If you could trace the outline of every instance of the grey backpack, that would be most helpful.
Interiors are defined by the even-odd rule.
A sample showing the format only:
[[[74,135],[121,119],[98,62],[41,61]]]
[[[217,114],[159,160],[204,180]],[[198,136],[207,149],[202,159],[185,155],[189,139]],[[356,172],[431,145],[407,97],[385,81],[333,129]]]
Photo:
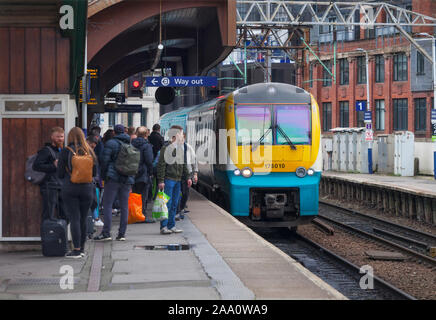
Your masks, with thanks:
[[[34,154],[34,155],[29,156],[26,161],[25,168],[25,173],[24,175],[26,180],[36,185],[37,185],[41,184],[46,176],[46,172],[37,171],[33,169],[33,165],[36,159],[38,154]],[[53,157],[56,159],[56,156],[53,151],[50,147],[47,147]]]
[[[115,162],[115,168],[121,175],[128,176],[135,176],[139,170],[140,156],[140,150],[139,150],[130,144],[127,144],[117,140],[120,144],[120,150],[118,154],[117,158]]]

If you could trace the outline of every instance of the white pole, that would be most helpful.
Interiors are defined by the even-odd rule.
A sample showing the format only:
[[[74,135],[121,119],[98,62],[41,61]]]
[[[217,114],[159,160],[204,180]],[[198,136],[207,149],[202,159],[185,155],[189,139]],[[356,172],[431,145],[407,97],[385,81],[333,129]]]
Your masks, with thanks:
[[[436,110],[436,39],[433,35],[432,40],[432,47],[433,67],[433,87],[434,91],[433,102],[433,109]],[[434,167],[433,165],[434,173],[434,177],[436,180],[436,140],[433,144],[434,152],[433,156],[434,160]]]

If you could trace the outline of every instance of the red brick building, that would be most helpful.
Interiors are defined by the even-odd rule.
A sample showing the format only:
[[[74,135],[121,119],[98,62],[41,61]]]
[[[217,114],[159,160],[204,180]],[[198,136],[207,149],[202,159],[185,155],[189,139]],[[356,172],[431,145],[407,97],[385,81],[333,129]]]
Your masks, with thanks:
[[[314,56],[310,55],[308,63],[305,67],[308,73],[309,84],[304,86],[314,95],[319,104],[322,117],[322,125],[323,133],[327,133],[330,129],[338,127],[358,127],[363,126],[363,112],[356,111],[356,101],[367,101],[366,61],[364,49],[369,54],[369,70],[370,102],[373,118],[373,128],[375,134],[389,134],[394,131],[405,130],[414,132],[417,138],[430,138],[430,114],[433,107],[433,66],[405,37],[398,33],[394,27],[387,27],[368,30],[358,29],[352,31],[351,40],[347,39],[346,30],[342,31],[343,35],[342,41],[337,41],[336,58],[336,82]],[[333,32],[330,27],[325,33],[321,28],[317,37],[318,43],[312,42],[312,48],[327,67],[333,72],[334,56],[333,41],[321,40]],[[412,0],[410,10],[430,16],[435,16],[435,0]],[[414,38],[419,38],[420,43],[431,57],[431,39],[416,35],[422,32],[433,34],[433,28],[423,27],[414,27],[410,32]],[[337,36],[339,40],[341,31],[337,31]],[[381,21],[387,17],[380,17]]]

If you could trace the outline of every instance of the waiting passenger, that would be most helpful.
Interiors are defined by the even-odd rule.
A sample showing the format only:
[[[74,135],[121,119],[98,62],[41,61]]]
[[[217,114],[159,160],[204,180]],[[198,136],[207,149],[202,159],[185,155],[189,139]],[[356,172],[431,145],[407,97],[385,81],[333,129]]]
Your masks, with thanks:
[[[153,158],[152,145],[145,139],[147,132],[147,127],[142,126],[137,129],[136,133],[138,137],[131,142],[133,146],[140,150],[140,161],[138,173],[135,177],[135,184],[133,185],[132,192],[142,195],[142,213],[146,218],[145,223],[154,223],[155,221],[151,216],[151,214],[147,214],[147,204],[149,197],[149,191],[151,187],[152,164]]]
[[[125,234],[127,226],[128,216],[128,199],[131,188],[134,183],[134,176],[127,176],[120,174],[115,167],[115,163],[121,148],[121,143],[130,144],[130,137],[125,132],[124,126],[120,124],[115,126],[115,137],[107,142],[105,146],[101,163],[101,174],[104,181],[103,209],[104,219],[104,226],[100,235],[95,237],[94,240],[99,241],[105,241],[112,240],[110,232],[111,231],[112,217],[112,208],[116,198],[118,196],[121,212],[120,226],[116,240],[121,241],[125,241]]]
[[[197,163],[194,149],[186,142],[186,134],[184,134],[184,160],[187,165],[189,173],[192,178],[193,184],[196,184],[198,181],[198,165]],[[181,192],[182,194],[179,206],[178,207],[178,213],[175,220],[184,219],[184,214],[189,212],[186,206],[189,196],[189,189],[187,181],[182,181],[181,186]]]
[[[183,128],[179,126],[172,126],[169,131],[169,137],[171,142],[162,147],[157,166],[157,174],[158,190],[163,190],[170,198],[167,204],[168,210],[168,219],[161,221],[161,233],[164,234],[179,233],[184,231],[175,227],[175,218],[180,198],[181,181],[186,181],[188,187],[191,187],[192,183],[186,163],[183,159],[183,137]],[[164,159],[169,156],[172,159]],[[182,155],[181,160],[180,157],[180,152]]]
[[[64,211],[62,197],[60,192],[62,185],[62,181],[57,176],[58,159],[61,151],[64,145],[64,129],[59,127],[51,128],[50,143],[46,143],[44,147],[38,151],[38,153],[33,165],[33,170],[47,173],[40,186],[40,190],[43,202],[42,221],[50,218],[50,208],[55,208],[58,204],[58,214],[60,218],[68,220]]]
[[[75,127],[70,130],[68,137],[68,146],[61,151],[58,168],[58,177],[63,180],[62,193],[62,197],[65,203],[65,209],[69,216],[71,225],[70,226],[74,249],[65,256],[68,258],[80,258],[85,255],[84,250],[85,244],[87,237],[87,217],[94,197],[92,179],[96,174],[97,159],[94,153],[85,140],[84,134],[81,128]],[[93,161],[80,162],[80,165],[73,162],[73,158],[76,154],[79,156],[89,155]],[[90,182],[76,182],[71,176],[78,176],[85,178],[88,172],[93,174],[90,177]]]

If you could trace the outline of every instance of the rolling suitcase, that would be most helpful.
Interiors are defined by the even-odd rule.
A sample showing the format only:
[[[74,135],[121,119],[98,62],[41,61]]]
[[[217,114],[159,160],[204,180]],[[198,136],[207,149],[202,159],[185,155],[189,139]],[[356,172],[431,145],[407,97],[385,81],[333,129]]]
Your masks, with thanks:
[[[54,218],[54,206],[49,208],[50,218],[43,221],[41,225],[41,232],[42,254],[47,257],[60,256],[65,256],[67,249],[67,222],[62,219],[58,219]],[[48,192],[59,192],[58,189],[53,187],[51,188],[47,186]],[[58,197],[56,197],[56,198],[58,202]],[[56,203],[59,205],[59,202]]]
[[[93,235],[95,231],[94,226],[94,222],[93,213],[90,209],[88,212],[87,219],[87,223],[86,221],[87,227],[87,233],[88,239],[92,239]]]

